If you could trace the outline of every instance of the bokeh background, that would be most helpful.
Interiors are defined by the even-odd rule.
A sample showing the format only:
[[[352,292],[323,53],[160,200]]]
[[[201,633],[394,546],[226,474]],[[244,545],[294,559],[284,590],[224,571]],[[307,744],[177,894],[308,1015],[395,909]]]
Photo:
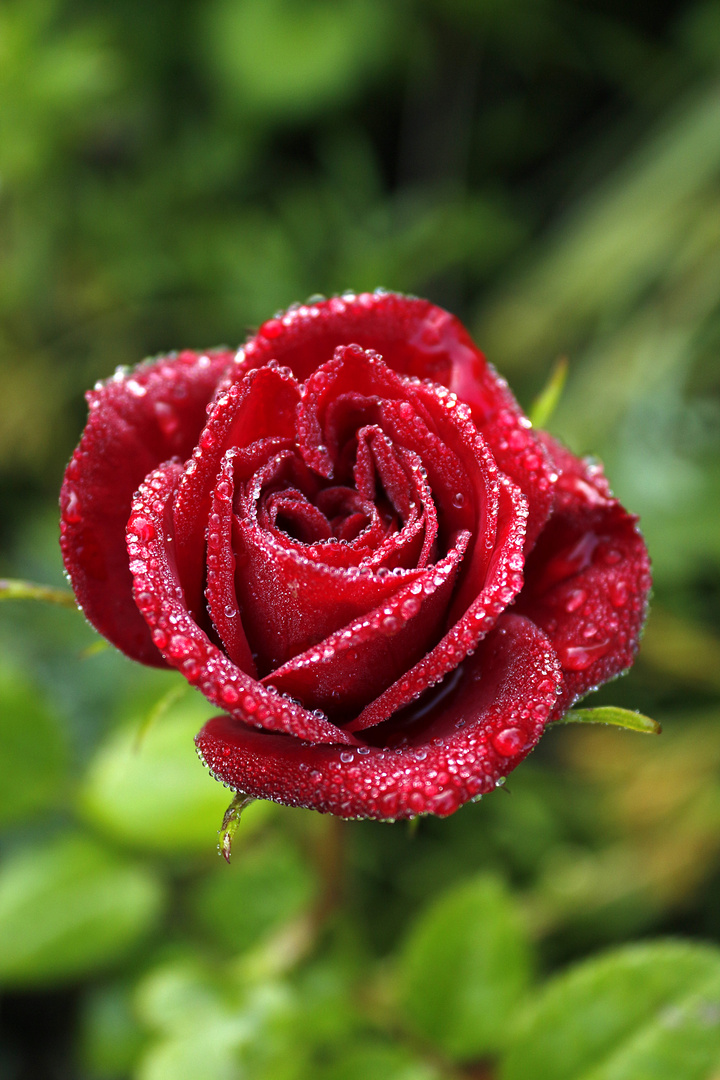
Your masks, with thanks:
[[[415,827],[343,822],[262,803],[246,811],[229,868],[216,855],[217,830],[229,797],[194,758],[192,735],[213,709],[170,673],[149,672],[104,648],[76,611],[33,601],[2,600],[0,615],[0,1073],[9,1080],[497,1080],[648,1080],[718,1080],[720,1058],[720,2],[708,0],[2,0],[0,15],[0,575],[64,586],[57,542],[57,490],[85,419],[84,390],[117,367],[172,348],[235,345],[275,310],[315,294],[385,287],[424,295],[458,314],[528,408],[563,355],[570,375],[549,427],[576,452],[602,457],[617,495],[641,516],[654,564],[655,598],[639,660],[631,674],[587,700],[639,709],[664,724],[660,738],[606,729],[557,727],[501,791],[443,821],[424,819]]]

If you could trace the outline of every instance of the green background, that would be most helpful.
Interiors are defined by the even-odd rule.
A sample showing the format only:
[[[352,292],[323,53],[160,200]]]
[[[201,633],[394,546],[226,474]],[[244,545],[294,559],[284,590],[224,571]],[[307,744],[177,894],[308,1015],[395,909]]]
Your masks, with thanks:
[[[1,0],[0,19],[0,575],[63,586],[57,539],[57,490],[86,415],[82,392],[116,367],[171,348],[235,345],[276,310],[314,294],[386,287],[420,294],[457,312],[528,409],[562,355],[570,361],[567,385],[547,426],[576,452],[602,458],[618,497],[641,516],[653,560],[655,599],[639,659],[631,674],[586,700],[640,710],[663,723],[660,738],[603,728],[557,727],[501,791],[443,821],[424,819],[416,826],[348,823],[261,803],[245,812],[229,869],[216,855],[217,832],[229,795],[196,761],[191,736],[214,710],[172,674],[150,671],[105,648],[77,612],[32,601],[4,600],[0,608],[0,1075],[11,1080],[122,1080],[719,1080],[720,1062],[720,3],[587,0]]]

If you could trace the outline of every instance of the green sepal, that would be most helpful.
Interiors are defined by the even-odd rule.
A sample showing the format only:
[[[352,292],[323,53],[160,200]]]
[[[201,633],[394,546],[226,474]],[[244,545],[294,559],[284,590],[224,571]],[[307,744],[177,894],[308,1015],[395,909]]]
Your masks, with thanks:
[[[660,734],[662,730],[661,725],[656,721],[638,712],[612,706],[594,708],[570,710],[560,719],[555,722],[559,724],[583,723],[611,725],[646,734]]]

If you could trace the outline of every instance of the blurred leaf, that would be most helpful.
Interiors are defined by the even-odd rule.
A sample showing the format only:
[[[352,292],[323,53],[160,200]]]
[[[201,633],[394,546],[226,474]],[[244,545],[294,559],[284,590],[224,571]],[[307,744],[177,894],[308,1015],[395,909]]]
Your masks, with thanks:
[[[413,1028],[455,1060],[466,1060],[495,1051],[503,1045],[508,1018],[529,985],[531,964],[530,949],[520,915],[509,892],[499,879],[483,876],[450,889],[426,910],[411,929],[400,962],[400,996],[402,1005]]]
[[[211,971],[200,962],[189,957],[165,964],[150,973],[139,986],[136,998],[137,1011],[144,1023],[162,1035],[145,1054],[136,1073],[138,1080],[235,1080],[244,1075],[258,1076],[257,1072],[247,1072],[240,1066],[243,1052],[272,1038],[272,1026],[286,1011],[291,1003],[286,988],[273,985],[261,985],[246,996],[242,995],[222,971]]]
[[[375,1043],[367,1039],[361,1044],[344,1047],[338,1059],[317,1073],[317,1080],[440,1080],[441,1074],[434,1066],[415,1057],[405,1047],[389,1044]]]
[[[68,136],[83,130],[87,124],[87,111],[94,111],[117,80],[116,59],[104,46],[97,30],[87,23],[82,29],[58,31],[58,15],[63,5],[57,0],[24,0],[23,3],[5,3],[0,10],[0,96],[4,102],[2,139],[0,143],[0,168],[6,181],[26,183]],[[33,79],[27,79],[27,70],[33,70]]]
[[[154,969],[142,979],[135,993],[135,1004],[136,1010],[143,1023],[153,1030],[170,1033],[187,1031],[188,1026],[204,1026],[221,1013],[225,1005],[219,979],[213,979],[208,969],[193,955],[178,957]]]
[[[199,884],[192,898],[192,907],[200,924],[222,947],[235,951],[247,950],[269,933],[294,917],[309,906],[315,895],[316,885],[309,868],[293,843],[288,839],[278,837],[247,853],[241,851],[231,867],[221,866],[214,872],[205,876]]]
[[[242,1080],[244,1073],[239,1069],[234,1041],[225,1025],[214,1022],[203,1029],[195,1029],[189,1034],[157,1043],[144,1054],[134,1075],[137,1080]]]
[[[560,724],[582,723],[611,725],[638,732],[650,734],[660,734],[662,730],[660,723],[634,711],[611,706],[585,709],[573,709],[569,711],[560,719],[554,722]]]
[[[100,749],[91,763],[81,794],[81,809],[89,820],[120,840],[142,849],[166,852],[212,851],[228,800],[228,790],[212,779],[197,758],[192,740],[206,718],[211,705],[195,696],[178,703],[145,730],[139,743],[137,722],[114,732]],[[244,815],[239,841],[257,825],[269,811],[270,803],[257,802]]]
[[[2,665],[0,669],[0,783],[0,824],[20,819],[52,805],[54,801],[62,799],[67,763],[66,744],[58,718],[42,701],[37,693],[17,671]]]
[[[528,1006],[499,1072],[500,1080],[537,1080],[540,1061],[544,1080],[709,1080],[720,1061],[720,950],[706,946],[669,941],[623,948],[596,958],[554,978]]]
[[[560,399],[567,379],[568,369],[568,360],[565,356],[557,358],[546,384],[531,405],[528,415],[534,427],[545,428],[554,414]]]
[[[111,984],[103,987],[94,987],[90,989],[83,1004],[80,1037],[80,1056],[87,1073],[95,1080],[114,1080],[129,1073],[137,1058],[144,1041],[144,1035],[132,1011],[130,997],[127,987],[121,984]]]
[[[244,112],[251,108],[275,116],[293,118],[352,95],[357,86],[380,65],[393,38],[395,16],[392,8],[375,0],[216,0],[206,11],[209,49],[215,71],[223,78],[226,87]]]
[[[120,859],[83,837],[71,834],[45,846],[32,847],[9,858],[0,872],[0,982],[14,986],[70,979],[105,966],[121,957],[147,933],[160,914],[162,899],[160,883],[149,871]]]

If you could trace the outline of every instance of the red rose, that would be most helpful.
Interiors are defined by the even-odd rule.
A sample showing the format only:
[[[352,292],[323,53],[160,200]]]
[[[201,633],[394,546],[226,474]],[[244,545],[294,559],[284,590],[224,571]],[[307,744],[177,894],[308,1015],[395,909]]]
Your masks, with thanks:
[[[444,816],[497,784],[536,744],[544,728],[580,696],[627,667],[634,657],[649,590],[648,557],[635,520],[613,499],[599,466],[579,460],[532,426],[456,318],[426,301],[379,292],[301,305],[267,322],[238,354],[183,352],[120,373],[88,394],[90,418],[62,485],[62,551],[79,602],[95,627],[128,655],[147,664],[175,666],[222,711],[197,736],[198,751],[218,779],[247,794],[352,817],[401,818],[429,812]]]

